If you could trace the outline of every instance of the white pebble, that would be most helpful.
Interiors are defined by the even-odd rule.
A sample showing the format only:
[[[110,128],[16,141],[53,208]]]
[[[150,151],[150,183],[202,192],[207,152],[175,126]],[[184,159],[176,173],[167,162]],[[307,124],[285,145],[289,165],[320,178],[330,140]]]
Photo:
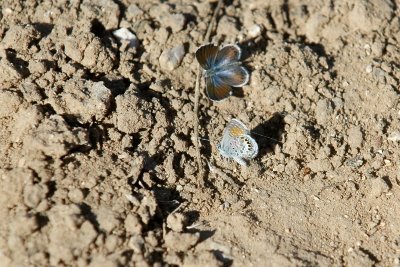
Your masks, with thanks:
[[[248,28],[248,36],[252,38],[255,38],[261,35],[262,30],[261,26],[260,26],[256,24],[253,25]]]
[[[171,49],[165,50],[162,53],[159,58],[160,67],[166,70],[171,71],[177,68],[180,64],[185,54],[184,46],[183,45],[179,45]]]
[[[3,12],[4,15],[8,15],[13,13],[13,10],[9,8],[5,8]]]
[[[372,66],[370,63],[368,66],[367,64],[365,71],[366,69],[366,73],[371,73],[372,71]]]
[[[115,37],[122,41],[128,41],[129,43],[129,47],[136,48],[138,45],[138,40],[135,34],[134,34],[127,29],[125,28],[121,28],[119,29],[114,31],[113,34]]]
[[[396,131],[392,133],[388,138],[388,140],[396,142],[396,141],[400,141],[400,132],[398,131]]]

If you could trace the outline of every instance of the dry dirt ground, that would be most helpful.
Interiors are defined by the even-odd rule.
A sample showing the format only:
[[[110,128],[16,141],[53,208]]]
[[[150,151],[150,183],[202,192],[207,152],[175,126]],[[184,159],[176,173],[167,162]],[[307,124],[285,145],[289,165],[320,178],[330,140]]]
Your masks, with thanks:
[[[400,59],[400,6],[398,0],[240,0],[226,1],[217,18],[211,40],[217,44],[236,43],[243,49],[243,62],[251,74],[250,82],[222,103],[214,103],[206,97],[202,81],[199,111],[204,181],[198,181],[193,132],[195,76],[198,64],[193,54],[201,44],[216,5],[216,1],[80,0],[2,0],[0,9],[0,266],[396,266],[400,265],[400,105],[399,101]],[[260,149],[258,156],[246,167],[221,157],[216,147],[230,118],[239,118],[251,129]],[[138,37],[133,46],[114,37],[113,31],[125,26]],[[206,160],[213,165],[209,171]]]

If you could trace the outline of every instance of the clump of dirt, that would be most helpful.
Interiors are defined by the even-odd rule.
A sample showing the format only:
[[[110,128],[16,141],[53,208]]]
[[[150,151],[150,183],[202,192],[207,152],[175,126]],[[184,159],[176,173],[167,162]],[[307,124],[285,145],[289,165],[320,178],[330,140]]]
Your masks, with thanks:
[[[225,1],[214,28],[213,41],[218,44],[237,43],[242,49],[243,64],[251,74],[249,83],[221,103],[214,103],[205,96],[203,83],[199,109],[201,152],[206,173],[204,186],[196,180],[198,170],[193,132],[194,88],[197,66],[194,52],[201,44],[216,5],[216,1],[81,1],[5,1],[0,4],[0,203],[0,262],[5,266],[207,266],[277,266],[298,265],[399,266],[399,221],[400,171],[399,166],[400,94],[400,13],[398,3],[390,0],[290,1]],[[217,147],[225,126],[233,118],[238,118],[250,128],[259,148],[258,156],[245,168],[220,156]],[[112,32],[124,26],[138,38],[132,46],[116,38]]]

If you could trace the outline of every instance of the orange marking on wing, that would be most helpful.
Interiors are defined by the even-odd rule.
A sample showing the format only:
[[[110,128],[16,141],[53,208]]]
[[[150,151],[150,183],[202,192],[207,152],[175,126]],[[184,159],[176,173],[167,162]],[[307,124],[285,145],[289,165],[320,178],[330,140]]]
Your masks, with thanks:
[[[236,137],[244,134],[245,133],[243,129],[239,127],[234,127],[230,129],[230,132],[231,136]]]

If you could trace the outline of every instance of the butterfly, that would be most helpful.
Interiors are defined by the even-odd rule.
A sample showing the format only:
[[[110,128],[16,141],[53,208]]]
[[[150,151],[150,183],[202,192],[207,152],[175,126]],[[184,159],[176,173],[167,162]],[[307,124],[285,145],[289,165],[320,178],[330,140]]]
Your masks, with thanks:
[[[240,87],[245,85],[249,80],[249,73],[241,64],[239,60],[241,55],[241,49],[236,45],[232,44],[224,46],[222,49],[218,50],[218,47],[212,44],[207,44],[198,48],[196,52],[196,57],[200,65],[204,70],[204,75],[206,83],[206,91],[209,98],[214,101],[221,101],[223,100],[232,94],[232,87]]]
[[[244,166],[246,165],[246,161],[254,158],[258,153],[258,146],[256,142],[250,135],[250,131],[240,120],[236,119],[232,119],[228,124],[224,130],[223,137],[221,141],[218,146],[218,149],[221,155],[227,158],[231,158],[240,164]]]

